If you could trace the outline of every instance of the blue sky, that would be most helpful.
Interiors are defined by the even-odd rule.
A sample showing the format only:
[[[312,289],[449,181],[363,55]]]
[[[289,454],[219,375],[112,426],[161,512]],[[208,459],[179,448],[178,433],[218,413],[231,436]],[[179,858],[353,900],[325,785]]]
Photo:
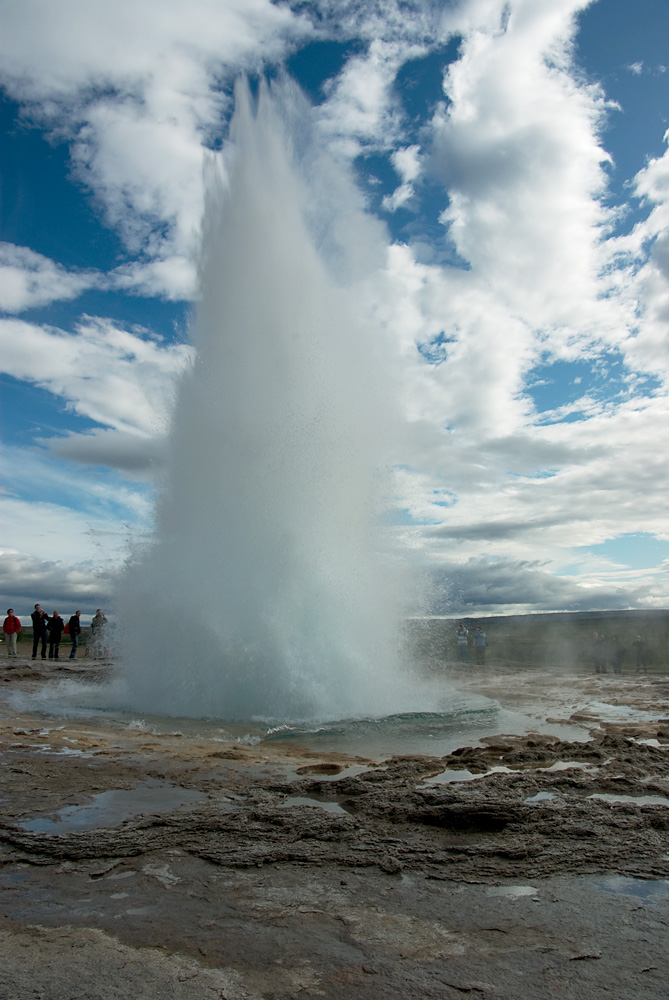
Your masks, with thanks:
[[[383,225],[384,255],[364,299],[401,361],[398,395],[405,423],[396,463],[394,515],[386,519],[408,557],[439,583],[433,610],[456,614],[669,606],[669,524],[666,513],[669,345],[669,7],[665,0],[446,0],[270,2],[266,0],[191,0],[187,18],[178,0],[120,0],[112,6],[82,0],[1,0],[0,272],[3,487],[2,496],[3,601],[25,614],[35,602],[91,610],[111,599],[116,568],[151,530],[154,492],[179,376],[193,359],[188,333],[198,295],[195,271],[203,197],[203,161],[228,147],[235,79],[246,73],[253,84],[288,72],[304,90],[324,153],[352,174],[368,214]]]

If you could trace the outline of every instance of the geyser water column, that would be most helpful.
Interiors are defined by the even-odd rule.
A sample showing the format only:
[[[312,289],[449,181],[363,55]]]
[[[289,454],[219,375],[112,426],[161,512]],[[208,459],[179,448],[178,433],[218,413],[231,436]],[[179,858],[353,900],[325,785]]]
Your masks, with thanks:
[[[302,97],[285,82],[272,92],[262,86],[255,107],[245,83],[238,86],[230,144],[222,165],[210,170],[203,227],[199,299],[193,333],[197,359],[180,384],[171,434],[165,482],[157,504],[155,538],[127,569],[117,599],[122,636],[127,707],[157,714],[228,719],[253,718],[294,721],[384,714],[410,709],[407,679],[399,664],[397,559],[381,553],[379,521],[394,420],[386,351],[364,313],[369,272],[382,258],[382,233],[359,207],[359,196],[351,179],[321,153],[305,125],[309,115]]]

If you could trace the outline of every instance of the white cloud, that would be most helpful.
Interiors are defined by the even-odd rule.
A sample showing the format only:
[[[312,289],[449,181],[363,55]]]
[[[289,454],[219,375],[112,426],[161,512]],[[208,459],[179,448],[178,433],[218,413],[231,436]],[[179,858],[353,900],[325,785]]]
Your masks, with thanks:
[[[503,558],[491,560],[484,557],[474,557],[462,563],[448,562],[433,574],[434,589],[430,609],[432,613],[452,616],[471,615],[519,614],[553,610],[557,607],[571,611],[666,607],[666,587],[652,575],[608,580],[601,575],[581,578],[557,574],[551,565],[541,560],[521,561]]]
[[[11,549],[2,549],[0,553],[0,601],[5,606],[13,606],[25,626],[30,624],[29,616],[35,603],[40,603],[50,612],[57,608],[62,616],[73,613],[75,609],[82,609],[89,613],[97,606],[106,606],[113,591],[114,571],[103,568],[93,562],[72,565],[71,555],[61,561],[45,559]]]
[[[179,0],[121,0],[113,5],[102,6],[82,0],[70,0],[65,10],[56,8],[47,0],[25,0],[20,4],[10,4],[4,12],[4,42],[2,54],[5,75],[35,100],[59,94],[70,95],[84,87],[123,80],[128,88],[149,82],[168,111],[172,96],[187,93],[198,65],[252,63],[260,65],[265,58],[279,59],[285,50],[285,38],[306,31],[309,26],[285,5],[278,6],[266,0],[193,0],[186,16]]]
[[[186,18],[177,0],[122,0],[110,6],[71,0],[65,13],[49,0],[23,0],[4,11],[3,81],[36,121],[71,145],[73,168],[137,258],[108,273],[72,272],[24,247],[2,247],[5,309],[12,312],[75,297],[90,286],[178,301],[194,296],[197,233],[201,214],[203,149],[220,143],[230,112],[229,83],[241,71],[279,64],[298,40],[325,38],[359,42],[313,114],[324,142],[350,158],[362,152],[389,152],[401,183],[384,201],[385,210],[419,209],[427,172],[443,184],[444,249],[433,261],[456,249],[467,269],[418,262],[419,248],[391,246],[385,273],[372,277],[380,231],[360,233],[355,269],[368,276],[363,294],[375,299],[379,326],[393,333],[403,357],[403,401],[408,417],[398,476],[398,503],[415,522],[399,529],[418,561],[454,572],[471,600],[488,607],[545,607],[587,601],[607,606],[661,601],[664,585],[656,577],[632,578],[622,570],[580,561],[580,582],[559,568],[580,558],[575,549],[631,531],[667,532],[663,490],[668,470],[658,441],[668,428],[664,397],[642,387],[640,373],[666,379],[669,350],[669,153],[650,160],[635,180],[634,194],[647,206],[647,217],[627,238],[607,239],[605,93],[585,82],[570,60],[576,16],[587,0],[473,0],[447,5],[319,0],[292,8],[264,0],[193,0]],[[73,412],[99,425],[95,430],[41,440],[49,450],[33,481],[58,496],[64,481],[46,470],[62,458],[80,486],[86,465],[96,465],[98,494],[86,497],[88,511],[101,533],[112,494],[105,466],[136,479],[151,475],[159,463],[176,379],[192,352],[148,338],[145,330],[125,330],[109,320],[83,318],[73,334],[8,319],[0,324],[5,370],[54,394]],[[585,387],[582,400],[559,402],[539,416],[528,388],[528,374],[547,357],[573,361],[619,350],[628,366],[618,397],[603,403]],[[444,75],[444,102],[416,144],[394,89],[398,68],[449,39],[461,34],[460,54]],[[31,549],[30,530],[54,548],[40,572],[50,587],[69,560],[62,540],[82,534],[81,516],[49,506],[26,502],[11,512],[37,565],[41,550]],[[314,199],[330,205],[342,232],[356,226],[348,197],[325,170]],[[146,495],[116,481],[119,502],[141,523]],[[108,509],[112,527],[126,513]],[[12,488],[21,498],[21,476],[12,476]],[[95,557],[77,549],[78,564]],[[51,517],[62,533],[44,529]]]
[[[410,182],[415,180],[421,173],[421,166],[420,147],[414,144],[410,146],[401,148],[395,151],[391,156],[391,160],[395,169],[404,182]]]
[[[89,466],[100,465],[121,471],[131,479],[154,479],[164,464],[166,440],[164,436],[140,437],[135,434],[125,433],[112,429],[97,429],[87,433],[70,433],[63,437],[53,437],[45,439],[37,439],[37,444],[44,446],[56,457]]]
[[[387,148],[397,139],[400,132],[400,109],[392,87],[397,71],[407,57],[406,48],[397,44],[374,40],[363,54],[350,58],[339,76],[327,85],[328,99],[320,111],[324,131],[344,138],[346,147],[354,156],[367,142]]]
[[[196,270],[193,260],[183,256],[170,256],[165,258],[148,262],[136,261],[116,268],[110,275],[110,283],[113,288],[130,294],[164,298],[171,301],[190,301],[196,296]]]
[[[422,168],[420,156],[420,147],[413,145],[395,151],[391,156],[391,161],[395,169],[402,179],[403,183],[396,188],[392,195],[383,198],[383,208],[387,211],[394,212],[400,207],[408,205],[414,194],[414,186],[412,182],[420,175]]]
[[[87,288],[98,287],[104,284],[104,276],[94,271],[68,271],[53,261],[27,248],[0,242],[0,309],[9,313],[19,313],[28,309],[43,306],[55,301],[76,299]]]
[[[4,488],[0,496],[0,514],[5,536],[0,586],[7,599],[17,604],[22,597],[31,610],[35,601],[61,604],[100,602],[109,598],[114,573],[120,568],[134,544],[150,531],[152,515],[152,496],[146,486],[130,486],[126,480],[102,468],[94,472],[72,463],[60,461],[51,453],[32,448],[5,446],[1,452]]]
[[[165,432],[170,413],[175,379],[192,357],[191,349],[183,345],[167,345],[146,338],[146,331],[132,332],[121,328],[107,320],[87,318],[79,323],[74,335],[52,328],[47,328],[17,320],[0,320],[1,370],[17,378],[32,382],[65,400],[68,407],[78,414],[127,434],[146,437]]]
[[[107,6],[72,0],[65,9],[45,0],[27,0],[8,6],[3,15],[2,81],[8,91],[48,128],[71,143],[73,163],[79,179],[94,191],[110,223],[118,228],[128,247],[159,258],[191,254],[202,211],[202,144],[220,134],[229,99],[222,87],[242,71],[260,70],[266,61],[280,61],[297,37],[308,37],[313,31],[307,18],[269,0],[192,0],[186,16],[179,0],[123,0]]]
[[[620,270],[616,277],[620,297],[624,296],[635,306],[635,316],[630,324],[631,334],[620,342],[631,369],[652,373],[666,385],[669,378],[669,149],[660,157],[651,158],[634,179],[634,193],[648,211],[647,217],[636,225],[631,233],[614,241],[615,248],[620,254]],[[664,134],[664,140],[669,143],[669,131]]]
[[[609,158],[596,137],[607,105],[599,88],[576,81],[569,56],[574,14],[584,4],[578,0],[565,0],[549,5],[516,0],[504,27],[494,32],[474,28],[463,41],[460,58],[448,68],[443,86],[449,101],[435,115],[431,169],[447,188],[450,202],[441,217],[458,252],[491,287],[498,299],[537,328],[572,326],[589,327],[607,317],[607,310],[597,302],[602,289],[597,279],[607,259],[599,243],[609,216],[600,201],[607,180],[601,164]]]

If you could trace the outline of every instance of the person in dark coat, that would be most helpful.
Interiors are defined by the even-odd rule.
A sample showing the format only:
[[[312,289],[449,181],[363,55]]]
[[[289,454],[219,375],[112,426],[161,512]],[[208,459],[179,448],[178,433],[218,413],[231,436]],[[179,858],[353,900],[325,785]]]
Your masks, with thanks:
[[[41,642],[41,657],[46,659],[47,629],[47,625],[49,621],[49,617],[39,604],[35,604],[35,609],[31,616],[33,627],[33,642],[32,659],[36,658],[38,647]]]
[[[78,609],[69,619],[68,626],[68,631],[72,641],[72,646],[69,659],[75,658],[78,644],[78,637],[81,632],[80,617],[81,613]]]
[[[47,629],[49,633],[49,648],[48,659],[59,659],[59,646],[61,638],[65,625],[64,621],[59,615],[55,609],[47,625]]]

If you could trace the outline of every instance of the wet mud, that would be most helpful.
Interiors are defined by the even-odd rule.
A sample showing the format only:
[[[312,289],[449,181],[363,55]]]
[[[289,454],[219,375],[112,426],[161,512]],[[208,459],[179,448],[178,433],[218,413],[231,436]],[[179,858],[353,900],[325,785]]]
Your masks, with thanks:
[[[491,737],[442,757],[406,756],[375,760],[320,753],[294,742],[253,746],[113,726],[102,720],[55,720],[1,709],[0,730],[2,819],[0,825],[2,971],[0,995],[7,998],[138,997],[453,997],[468,993],[484,997],[629,997],[666,1000],[669,977],[669,677],[593,677],[578,673],[528,678],[527,672],[460,677],[461,686],[493,696],[509,707],[534,700],[537,712],[589,728],[590,739],[573,743],[537,733]],[[40,667],[22,663],[3,670],[3,688],[28,690],[45,682]],[[76,661],[71,676],[102,679],[106,667]]]

